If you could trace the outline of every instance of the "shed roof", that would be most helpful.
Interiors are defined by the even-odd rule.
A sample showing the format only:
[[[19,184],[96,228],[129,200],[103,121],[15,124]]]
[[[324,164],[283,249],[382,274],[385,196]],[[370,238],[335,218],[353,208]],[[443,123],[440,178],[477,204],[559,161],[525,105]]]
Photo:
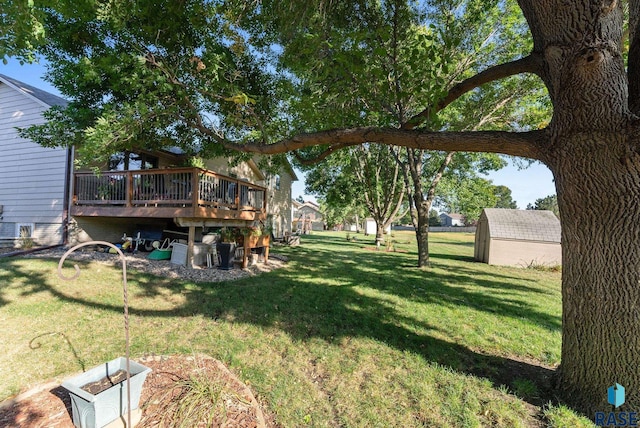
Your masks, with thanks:
[[[487,208],[482,211],[487,218],[490,237],[493,238],[512,239],[517,240],[536,241],[561,243],[561,231],[560,222],[553,212],[546,210],[524,210],[493,208]]]
[[[450,217],[448,218],[459,220],[463,220],[465,216],[459,213],[442,213],[441,215],[440,213],[440,217]]]
[[[7,84],[27,95],[32,97],[49,107],[56,106],[67,106],[67,101],[60,97],[45,91],[4,75],[0,73],[0,82]]]

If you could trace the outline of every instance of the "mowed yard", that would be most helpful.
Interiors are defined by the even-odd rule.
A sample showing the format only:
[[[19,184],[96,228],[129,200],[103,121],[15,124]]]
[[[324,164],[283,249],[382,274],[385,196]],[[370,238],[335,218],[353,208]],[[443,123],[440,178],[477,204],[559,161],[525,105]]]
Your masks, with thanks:
[[[356,241],[347,241],[345,232],[324,232],[302,237],[301,247],[276,247],[271,250],[291,259],[284,269],[234,282],[196,283],[129,272],[132,355],[204,353],[222,361],[251,389],[280,426],[411,427],[484,427],[591,426],[587,419],[579,418],[563,406],[550,404],[549,378],[560,361],[561,329],[560,272],[488,266],[473,261],[473,234],[430,233],[431,269],[418,269],[414,234],[410,232],[393,232],[394,252],[374,251],[373,238],[358,234]],[[124,354],[121,278],[119,268],[97,263],[81,264],[81,277],[69,283],[56,276],[57,259],[5,258],[0,259],[0,321],[2,352],[0,356],[0,401],[46,380],[63,377]]]

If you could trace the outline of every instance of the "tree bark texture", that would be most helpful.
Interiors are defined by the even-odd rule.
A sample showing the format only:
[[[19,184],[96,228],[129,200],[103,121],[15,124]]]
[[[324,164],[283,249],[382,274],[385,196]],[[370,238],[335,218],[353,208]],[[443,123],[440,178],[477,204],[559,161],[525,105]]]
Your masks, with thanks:
[[[615,410],[637,410],[640,406],[640,224],[640,162],[637,152],[636,118],[629,109],[627,77],[622,57],[622,10],[618,1],[575,1],[537,0],[520,2],[534,37],[534,53],[544,57],[544,66],[540,76],[547,86],[554,108],[553,118],[547,130],[548,138],[541,147],[542,159],[551,169],[555,177],[562,228],[563,271],[562,276],[563,322],[562,358],[559,373],[559,385],[564,400],[593,419],[594,411],[609,411],[613,408],[607,401],[607,388],[617,382],[627,389],[626,405]]]
[[[556,183],[562,226],[563,269],[562,273],[563,323],[562,357],[560,372],[560,387],[564,392],[563,397],[572,405],[592,418],[595,411],[612,410],[607,402],[607,388],[617,382],[626,388],[627,398],[625,406],[617,410],[637,410],[640,406],[640,222],[640,165],[637,154],[630,160],[627,151],[628,140],[621,135],[606,133],[577,134],[562,142],[573,149],[558,153],[552,164]]]
[[[428,236],[429,234],[429,220],[428,215],[431,205],[431,201],[422,200],[418,200],[419,196],[417,194],[414,198],[416,205],[416,211],[417,223],[415,230],[418,253],[418,267],[430,267],[429,254]]]

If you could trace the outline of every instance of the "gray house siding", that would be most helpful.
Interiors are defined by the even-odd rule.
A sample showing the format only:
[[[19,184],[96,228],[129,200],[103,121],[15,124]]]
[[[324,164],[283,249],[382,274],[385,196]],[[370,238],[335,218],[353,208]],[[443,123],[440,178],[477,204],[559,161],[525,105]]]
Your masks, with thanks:
[[[0,240],[9,241],[18,237],[20,224],[32,226],[32,237],[37,244],[46,245],[61,243],[63,239],[63,228],[65,201],[65,179],[67,160],[67,149],[49,149],[19,137],[16,128],[43,123],[42,113],[50,107],[29,93],[17,88],[10,82],[3,81],[0,75],[0,204],[2,208],[0,223]]]

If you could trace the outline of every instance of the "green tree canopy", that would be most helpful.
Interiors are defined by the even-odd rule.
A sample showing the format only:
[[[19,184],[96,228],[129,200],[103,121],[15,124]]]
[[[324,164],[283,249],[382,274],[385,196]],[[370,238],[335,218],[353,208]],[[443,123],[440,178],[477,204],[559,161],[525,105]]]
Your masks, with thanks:
[[[533,204],[529,203],[525,209],[532,210],[547,210],[552,211],[559,218],[559,210],[558,203],[556,195],[549,195],[543,198],[538,198]]]
[[[493,188],[493,192],[496,199],[496,204],[492,207],[498,208],[517,209],[518,207],[516,201],[514,201],[512,197],[512,193],[510,188],[504,185],[494,185]]]

